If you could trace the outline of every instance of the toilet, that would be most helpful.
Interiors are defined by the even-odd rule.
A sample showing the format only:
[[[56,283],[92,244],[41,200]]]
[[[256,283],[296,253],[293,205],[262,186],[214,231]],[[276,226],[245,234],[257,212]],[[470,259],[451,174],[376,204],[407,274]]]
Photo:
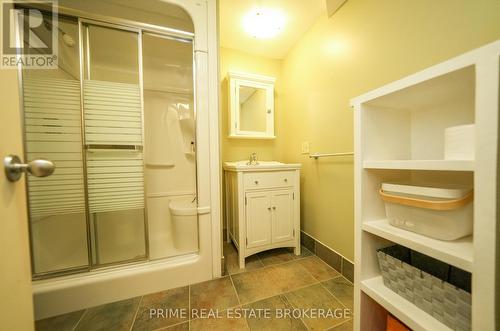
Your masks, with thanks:
[[[173,243],[176,250],[183,254],[190,253],[198,251],[198,220],[197,205],[196,201],[193,201],[193,197],[187,197],[171,200],[169,204],[169,209],[171,218]]]

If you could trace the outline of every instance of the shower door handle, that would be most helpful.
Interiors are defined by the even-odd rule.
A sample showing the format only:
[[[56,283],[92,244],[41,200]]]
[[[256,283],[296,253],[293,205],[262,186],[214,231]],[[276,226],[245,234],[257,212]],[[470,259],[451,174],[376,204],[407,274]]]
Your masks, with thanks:
[[[42,159],[37,159],[30,162],[26,164],[21,163],[21,159],[16,155],[9,155],[4,158],[4,168],[5,174],[8,180],[12,182],[18,181],[20,179],[23,172],[28,173],[34,176],[39,177],[43,177],[50,176],[54,172],[55,168],[54,163],[48,160]]]

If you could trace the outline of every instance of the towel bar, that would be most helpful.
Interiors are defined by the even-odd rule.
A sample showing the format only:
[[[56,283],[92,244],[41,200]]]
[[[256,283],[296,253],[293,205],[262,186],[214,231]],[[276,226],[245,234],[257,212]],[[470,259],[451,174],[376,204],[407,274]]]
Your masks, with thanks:
[[[319,159],[317,158],[324,157],[330,157],[343,156],[347,156],[354,155],[354,153],[352,152],[344,152],[340,153],[317,153],[311,154],[310,153],[309,158]]]

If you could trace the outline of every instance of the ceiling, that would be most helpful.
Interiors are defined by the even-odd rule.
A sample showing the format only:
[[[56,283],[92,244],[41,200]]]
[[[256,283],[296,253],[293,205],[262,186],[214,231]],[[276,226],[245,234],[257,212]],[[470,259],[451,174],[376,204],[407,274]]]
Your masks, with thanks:
[[[219,8],[220,12],[220,41],[221,47],[236,49],[250,53],[278,59],[283,59],[297,41],[312,25],[320,15],[326,15],[325,0],[220,0]],[[243,28],[243,18],[245,14],[255,7],[266,7],[282,11],[285,16],[285,24],[283,30],[278,36],[270,39],[257,39],[252,37],[245,32]]]

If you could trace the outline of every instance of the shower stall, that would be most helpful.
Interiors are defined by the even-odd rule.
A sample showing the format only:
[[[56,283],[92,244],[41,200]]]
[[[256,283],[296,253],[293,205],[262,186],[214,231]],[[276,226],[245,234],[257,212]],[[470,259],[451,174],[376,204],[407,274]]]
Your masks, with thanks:
[[[42,40],[57,33],[58,65],[55,69],[20,69],[21,90],[25,138],[25,160],[41,158],[51,160],[56,166],[53,175],[45,178],[27,177],[27,195],[36,314],[40,318],[126,297],[155,291],[217,276],[213,263],[216,250],[211,246],[214,228],[218,229],[218,196],[213,195],[214,176],[218,179],[218,170],[209,167],[218,163],[218,156],[210,153],[218,143],[209,144],[214,128],[209,119],[208,96],[216,91],[208,91],[208,49],[197,49],[195,45],[208,45],[206,37],[195,34],[195,26],[207,21],[196,22],[191,19],[207,13],[196,7],[212,5],[203,1],[183,1],[183,8],[161,0],[147,2],[106,0],[102,1],[59,1],[57,25],[45,18],[45,8],[37,7],[44,17],[43,26],[34,33]],[[63,298],[76,295],[69,303],[57,303]],[[107,286],[113,290],[108,293],[103,289]],[[159,279],[172,281],[167,284]]]

